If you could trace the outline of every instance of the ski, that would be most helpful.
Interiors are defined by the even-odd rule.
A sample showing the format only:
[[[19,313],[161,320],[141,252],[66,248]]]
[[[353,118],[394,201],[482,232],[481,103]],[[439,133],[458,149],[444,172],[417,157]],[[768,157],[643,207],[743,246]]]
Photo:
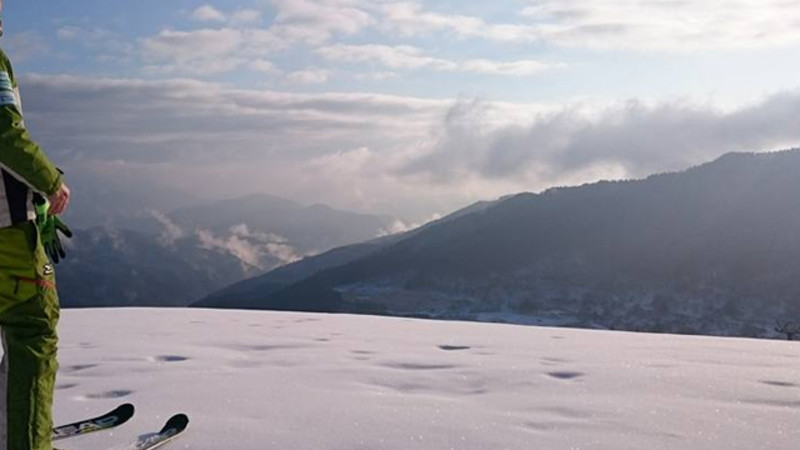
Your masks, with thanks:
[[[65,439],[114,428],[128,421],[134,414],[134,406],[131,404],[123,404],[112,411],[97,417],[68,424],[55,427],[52,433],[52,441]]]
[[[161,430],[157,433],[140,437],[137,441],[131,448],[133,450],[152,450],[160,447],[170,442],[176,438],[187,428],[189,421],[188,417],[184,414],[176,414],[169,419]]]

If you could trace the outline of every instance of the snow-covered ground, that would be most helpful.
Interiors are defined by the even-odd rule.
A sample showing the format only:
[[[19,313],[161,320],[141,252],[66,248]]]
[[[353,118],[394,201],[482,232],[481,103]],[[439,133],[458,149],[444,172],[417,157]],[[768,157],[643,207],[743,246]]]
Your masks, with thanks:
[[[382,449],[476,450],[515,449],[714,449],[800,449],[800,343],[659,335],[358,316],[198,310],[112,309],[62,312],[60,366],[54,418],[61,423],[103,412],[123,402],[134,402],[137,416],[117,430],[64,441],[65,449],[96,450],[123,449],[132,438],[158,428],[171,413],[186,412],[191,418],[190,430],[168,448],[229,450]]]

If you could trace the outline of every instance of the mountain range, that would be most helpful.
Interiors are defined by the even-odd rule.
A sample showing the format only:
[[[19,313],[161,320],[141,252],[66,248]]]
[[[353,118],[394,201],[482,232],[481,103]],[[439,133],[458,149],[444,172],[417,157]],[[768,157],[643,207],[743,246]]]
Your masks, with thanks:
[[[62,305],[66,307],[111,306],[185,306],[229,285],[272,269],[330,249],[372,239],[387,234],[397,220],[391,217],[341,211],[322,205],[305,206],[279,197],[261,194],[226,200],[201,202],[163,212],[147,207],[149,197],[130,192],[120,197],[120,204],[114,209],[101,207],[108,198],[98,195],[98,208],[88,208],[86,200],[66,219],[75,231],[75,237],[67,243],[67,257],[57,268]],[[75,220],[79,211],[85,211],[101,223],[94,226],[85,218]],[[96,194],[77,190],[76,198],[90,197]]]
[[[200,307],[251,308],[266,296],[303,280],[321,271],[356,261],[377,251],[409,238],[432,226],[453,220],[468,214],[486,209],[496,202],[486,201],[481,201],[456,211],[442,218],[405,232],[388,235],[360,243],[341,247],[279,267],[263,275],[246,279],[218,291],[195,303],[194,306]]]
[[[800,319],[800,155],[800,150],[758,154],[734,153],[682,172],[655,175],[641,180],[593,183],[581,186],[553,188],[539,194],[522,193],[391,239],[338,249],[277,270],[207,298],[197,305],[259,309],[368,313],[452,319],[484,320],[615,329],[750,336],[774,335],[775,320]]]

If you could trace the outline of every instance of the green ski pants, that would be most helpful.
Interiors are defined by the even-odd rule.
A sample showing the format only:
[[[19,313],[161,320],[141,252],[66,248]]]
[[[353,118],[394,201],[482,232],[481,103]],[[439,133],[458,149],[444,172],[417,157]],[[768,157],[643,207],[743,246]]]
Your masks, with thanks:
[[[38,231],[31,221],[22,224],[0,229],[0,332],[3,344],[3,358],[0,364],[0,450],[51,450],[52,410],[56,374],[58,367],[56,359],[57,339],[56,328],[59,316],[59,305],[56,291],[54,270],[45,253],[39,239]]]

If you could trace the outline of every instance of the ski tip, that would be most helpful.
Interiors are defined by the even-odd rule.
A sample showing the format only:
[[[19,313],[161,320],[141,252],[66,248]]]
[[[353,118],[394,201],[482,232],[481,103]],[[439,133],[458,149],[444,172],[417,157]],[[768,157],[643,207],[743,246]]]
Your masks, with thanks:
[[[127,403],[119,406],[113,410],[101,416],[96,417],[65,425],[58,426],[53,429],[53,440],[58,440],[94,432],[112,429],[125,423],[133,417],[135,408],[133,404]]]
[[[130,403],[125,403],[116,408],[114,412],[126,414],[130,414],[132,415],[134,413],[135,409],[134,405]]]
[[[118,421],[117,425],[124,423],[131,419],[134,416],[135,410],[134,404],[127,403],[122,405],[121,405],[109,414],[116,416]]]
[[[185,414],[176,414],[170,418],[164,426],[160,433],[166,432],[170,430],[174,430],[174,432],[179,432],[183,430],[188,426],[189,420],[188,416]]]

